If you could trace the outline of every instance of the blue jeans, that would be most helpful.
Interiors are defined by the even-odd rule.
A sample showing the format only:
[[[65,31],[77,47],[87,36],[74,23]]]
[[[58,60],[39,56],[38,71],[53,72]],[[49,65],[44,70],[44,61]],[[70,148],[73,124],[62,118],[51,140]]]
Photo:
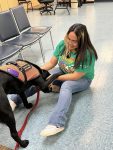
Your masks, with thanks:
[[[14,100],[14,102],[17,106],[21,104],[22,102],[22,100],[20,96],[16,94],[8,94],[7,96],[10,101],[10,98],[13,102]],[[32,86],[25,91],[26,97],[29,97],[35,94],[37,91],[35,86]]]
[[[61,85],[58,101],[50,118],[48,124],[50,124],[60,127],[66,126],[65,125],[67,118],[67,114],[69,110],[70,105],[72,100],[72,94],[75,93],[86,90],[90,85],[92,80],[85,78],[81,78],[81,79],[73,81],[69,80],[71,81],[65,81],[61,83]],[[62,71],[58,68],[57,68],[51,73],[57,73]]]
[[[54,81],[53,84],[61,86],[59,95],[58,102],[50,118],[48,123],[53,125],[60,126],[60,127],[65,126],[65,125],[67,118],[67,113],[69,109],[72,99],[72,94],[78,92],[86,90],[90,85],[91,84],[91,80],[86,78],[81,78],[81,79],[73,81],[69,80],[71,81],[66,81],[62,82],[57,80]],[[13,94],[7,96],[11,99],[18,105],[21,103],[22,103],[22,101],[19,95]],[[25,93],[27,97],[31,96],[36,93],[36,87],[32,86],[28,89],[27,89]],[[49,72],[52,74],[53,74],[57,73],[62,72],[59,68],[56,68]]]

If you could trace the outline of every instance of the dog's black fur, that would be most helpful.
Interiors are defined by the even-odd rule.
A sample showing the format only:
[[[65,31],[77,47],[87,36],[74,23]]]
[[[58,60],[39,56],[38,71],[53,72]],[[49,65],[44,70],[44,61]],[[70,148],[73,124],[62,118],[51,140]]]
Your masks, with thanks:
[[[36,65],[29,62],[27,63],[29,63],[36,67],[39,70],[40,74],[38,77],[32,80],[26,82],[26,84],[23,84],[23,82],[12,76],[4,72],[0,71],[0,122],[5,124],[9,127],[12,138],[18,143],[19,143],[20,146],[26,148],[29,143],[29,141],[27,140],[21,140],[19,136],[18,135],[16,128],[16,124],[13,112],[10,106],[9,101],[7,97],[7,94],[19,94],[22,99],[23,103],[26,108],[31,108],[32,106],[32,104],[28,102],[24,92],[25,92],[26,89],[33,85],[37,86],[42,91],[46,93],[51,91],[51,89],[49,89],[48,85],[53,81],[59,76],[59,74],[55,74],[51,76],[50,75],[48,71],[42,69]],[[49,77],[47,81],[46,78],[48,77]]]

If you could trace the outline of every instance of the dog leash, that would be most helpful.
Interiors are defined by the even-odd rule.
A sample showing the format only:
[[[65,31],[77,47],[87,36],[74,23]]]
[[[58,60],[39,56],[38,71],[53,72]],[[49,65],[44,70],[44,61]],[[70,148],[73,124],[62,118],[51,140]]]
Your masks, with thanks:
[[[37,97],[35,103],[32,108],[28,113],[21,128],[18,132],[18,135],[20,138],[26,126],[31,112],[33,112],[36,107],[37,107],[39,100],[39,93],[40,95],[39,90],[38,88],[37,93]],[[19,146],[19,145],[20,144],[16,143],[14,150],[18,150]]]

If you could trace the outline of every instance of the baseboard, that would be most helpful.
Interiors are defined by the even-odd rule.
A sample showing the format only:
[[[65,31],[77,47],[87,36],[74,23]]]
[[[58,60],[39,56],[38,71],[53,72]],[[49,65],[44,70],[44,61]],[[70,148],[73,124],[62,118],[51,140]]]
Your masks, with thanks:
[[[95,0],[95,2],[113,2],[113,0]]]
[[[83,2],[83,4],[92,3],[94,3],[94,1],[86,1],[88,2]]]
[[[82,3],[85,4],[90,3],[94,3],[94,0],[83,0]]]

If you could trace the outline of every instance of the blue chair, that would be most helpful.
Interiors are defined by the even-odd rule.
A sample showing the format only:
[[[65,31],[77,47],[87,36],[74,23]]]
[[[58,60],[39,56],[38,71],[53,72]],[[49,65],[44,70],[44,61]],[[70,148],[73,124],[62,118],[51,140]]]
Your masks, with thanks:
[[[29,9],[29,4],[33,12],[33,10],[32,1],[30,0],[18,0],[18,4],[21,5],[22,4],[26,4],[27,6],[27,13]]]
[[[53,0],[39,0],[37,1],[41,4],[44,4],[44,8],[43,6],[40,10],[40,14],[42,15],[44,13],[49,13],[51,16],[51,11],[53,11],[53,7],[50,5],[55,1]]]
[[[49,32],[50,34],[51,41],[53,49],[54,49],[53,38],[52,40],[51,28],[53,27],[49,26],[41,26],[31,27],[31,26],[26,13],[23,7],[24,6],[20,6],[10,9],[14,16],[19,30],[21,32],[23,32],[27,34],[37,34],[42,38],[43,36]]]
[[[70,0],[57,0],[57,1],[54,11],[54,16],[56,12],[56,9],[66,9],[68,11],[68,15],[70,15],[69,9],[70,5]]]
[[[4,44],[0,45],[0,65],[13,56],[17,54],[21,54],[22,46],[12,45],[11,45]]]
[[[34,35],[32,34],[28,34],[20,33],[17,27],[16,23],[12,14],[10,11],[4,11],[6,12],[1,12],[0,15],[0,42],[1,40],[2,44],[15,45],[22,46],[23,49],[27,47],[32,45],[33,44],[38,41],[39,43],[40,39],[40,36],[35,34]],[[43,60],[44,61],[43,55],[41,52]],[[42,52],[42,49],[41,50]]]

